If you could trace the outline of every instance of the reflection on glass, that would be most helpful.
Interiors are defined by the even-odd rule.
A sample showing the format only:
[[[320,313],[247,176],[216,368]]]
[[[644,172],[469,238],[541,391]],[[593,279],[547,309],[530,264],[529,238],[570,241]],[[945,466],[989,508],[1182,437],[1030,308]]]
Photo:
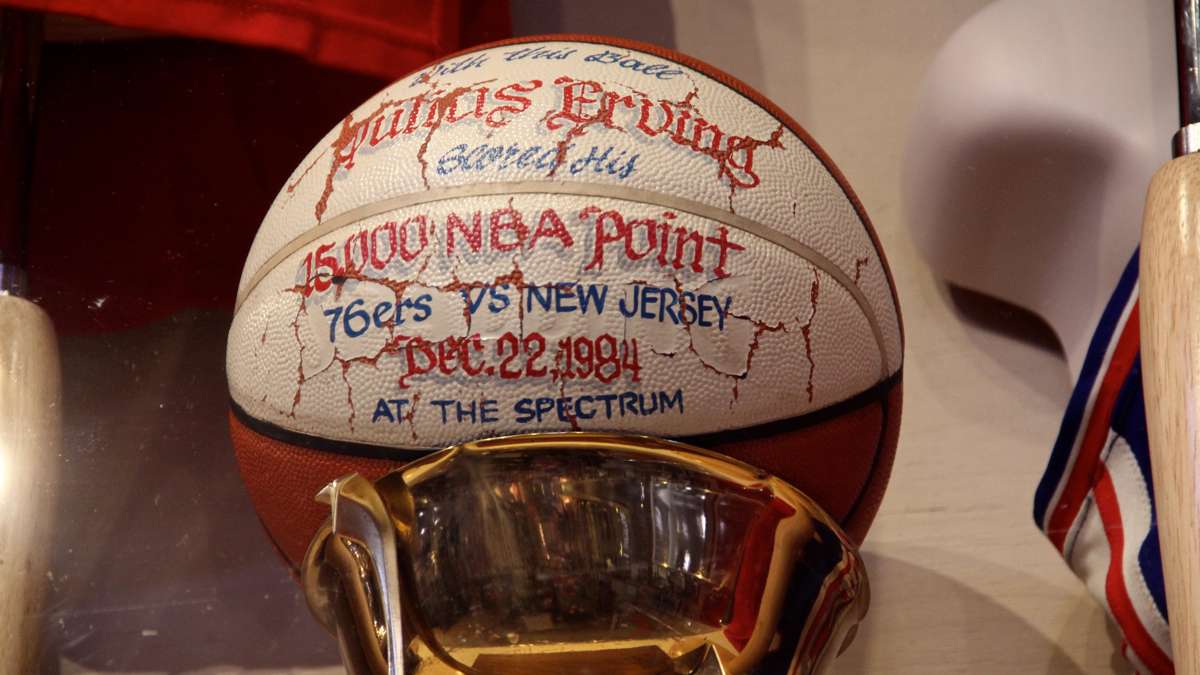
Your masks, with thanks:
[[[356,474],[337,480],[322,493],[334,514],[311,546],[303,570],[309,606],[340,640],[348,667],[357,673],[417,673],[662,673],[818,673],[844,644],[867,609],[868,591],[860,560],[836,524],[805,496],[780,480],[715,453],[656,439],[605,434],[542,434],[474,442],[429,456],[372,484]]]
[[[419,537],[413,560],[420,605],[430,627],[447,650],[512,651],[523,645],[561,642],[568,631],[575,640],[631,641],[704,636],[726,644],[720,629],[733,618],[735,593],[748,531],[771,536],[779,515],[767,508],[772,495],[666,464],[592,455],[515,455],[461,456],[441,474],[412,487]],[[770,559],[770,543],[754,553]]]

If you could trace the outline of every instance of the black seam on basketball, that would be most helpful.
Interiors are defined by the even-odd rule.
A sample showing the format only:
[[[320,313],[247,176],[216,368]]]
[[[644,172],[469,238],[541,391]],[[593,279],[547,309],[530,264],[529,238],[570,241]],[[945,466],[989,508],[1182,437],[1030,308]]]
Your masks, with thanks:
[[[253,417],[231,399],[230,404],[234,417],[248,429],[261,436],[284,443],[331,454],[366,458],[407,462],[426,455],[438,448],[418,449],[406,449],[380,445],[323,438],[286,429],[279,426]]]
[[[703,447],[711,447],[726,443],[756,440],[817,425],[847,413],[867,406],[881,397],[885,397],[901,376],[902,368],[895,373],[871,387],[851,397],[807,414],[741,428],[703,434],[675,437],[691,444]]]
[[[854,410],[862,408],[886,397],[901,375],[901,369],[894,374],[863,391],[844,400],[806,414],[742,428],[704,434],[671,437],[702,447],[710,447],[727,442],[752,440],[816,425]],[[296,446],[333,454],[405,462],[413,460],[441,448],[411,449],[324,438],[290,430],[252,416],[231,399],[230,404],[234,416],[247,428],[261,436]]]

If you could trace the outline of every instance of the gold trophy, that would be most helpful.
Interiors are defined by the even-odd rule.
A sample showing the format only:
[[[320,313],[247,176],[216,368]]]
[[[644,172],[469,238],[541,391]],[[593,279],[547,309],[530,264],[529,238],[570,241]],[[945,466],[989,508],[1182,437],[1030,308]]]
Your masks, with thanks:
[[[714,452],[651,437],[579,432],[519,435],[472,442],[445,449],[371,482],[356,474],[337,479],[318,495],[332,513],[311,544],[302,566],[302,581],[310,609],[338,639],[344,662],[353,675],[566,673],[731,675],[745,673],[821,673],[851,639],[869,604],[868,582],[860,557],[834,520],[794,487],[760,470]]]

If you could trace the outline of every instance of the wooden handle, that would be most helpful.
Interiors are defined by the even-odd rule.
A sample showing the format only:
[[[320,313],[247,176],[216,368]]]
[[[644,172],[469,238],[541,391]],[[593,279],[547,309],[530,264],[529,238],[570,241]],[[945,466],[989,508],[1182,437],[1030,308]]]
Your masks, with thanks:
[[[0,671],[18,673],[42,672],[39,666],[44,621],[43,604],[53,530],[53,521],[61,441],[60,365],[54,331],[48,316],[32,302],[12,296],[0,296]]]
[[[1159,169],[1152,180],[1145,207],[1140,264],[1140,313],[1141,347],[1147,418],[1159,539],[1163,562],[1173,655],[1177,674],[1200,675],[1200,519],[1197,512],[1200,487],[1200,154],[1180,156]]]

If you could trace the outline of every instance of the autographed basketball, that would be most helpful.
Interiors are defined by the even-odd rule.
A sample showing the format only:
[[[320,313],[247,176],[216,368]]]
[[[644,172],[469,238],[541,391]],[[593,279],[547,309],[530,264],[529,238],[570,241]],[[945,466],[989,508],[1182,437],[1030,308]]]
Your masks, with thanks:
[[[544,36],[489,44],[446,58],[392,84],[342,120],[307,156],[278,194],[256,235],[241,277],[227,353],[232,435],[244,482],[267,530],[289,562],[298,562],[328,509],[313,497],[331,479],[355,471],[374,478],[424,453],[471,439],[534,431],[609,430],[676,438],[737,457],[788,480],[824,506],[858,541],[867,533],[887,483],[897,439],[901,405],[902,328],[894,284],[872,225],[846,179],[816,142],[787,114],[741,81],[694,59],[646,44],[593,36]]]

